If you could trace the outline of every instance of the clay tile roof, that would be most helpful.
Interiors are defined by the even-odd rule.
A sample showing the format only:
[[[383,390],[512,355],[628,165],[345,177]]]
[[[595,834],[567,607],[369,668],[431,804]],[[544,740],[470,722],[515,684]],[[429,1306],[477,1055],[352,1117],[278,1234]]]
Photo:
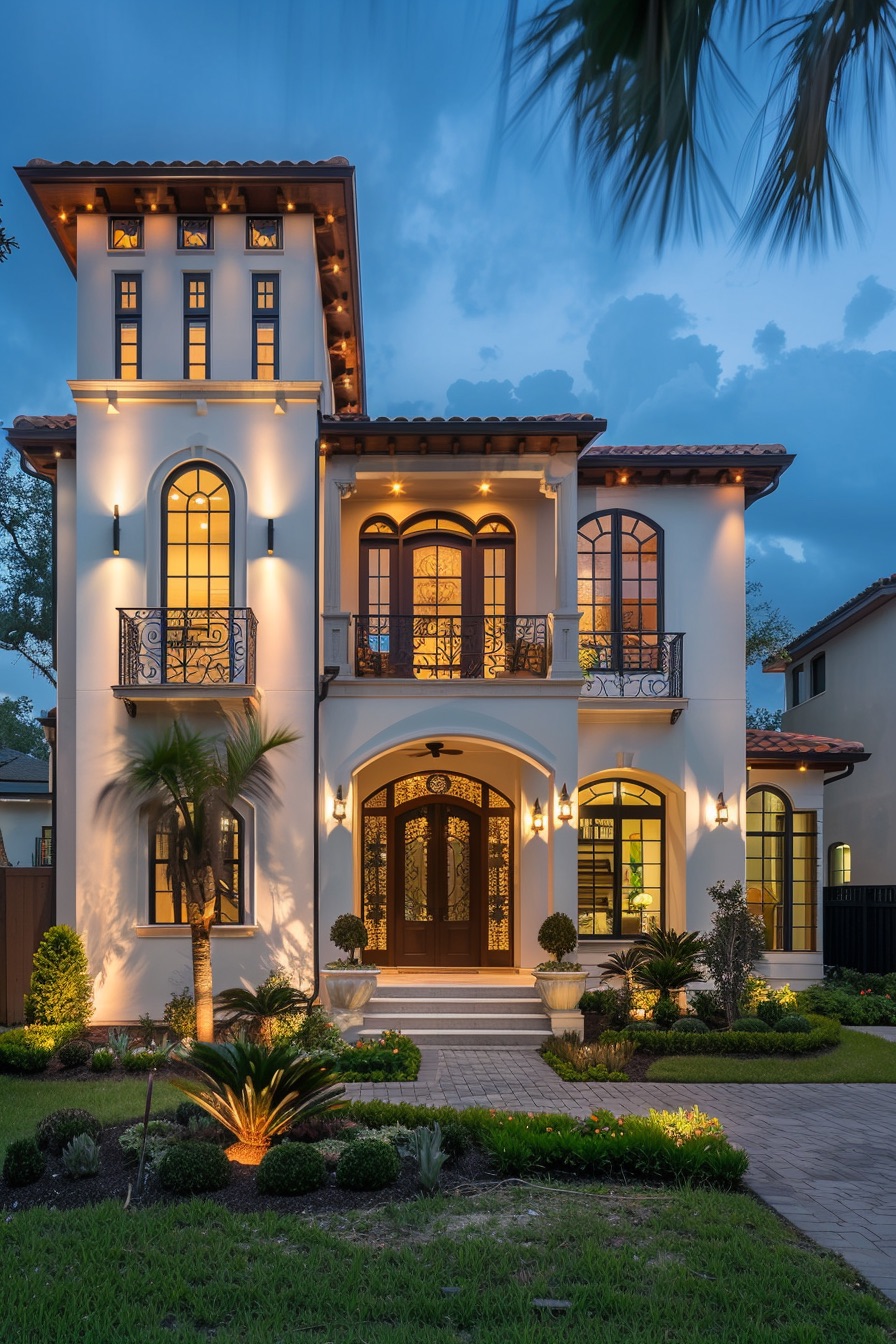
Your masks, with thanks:
[[[789,456],[781,444],[771,444],[651,445],[611,445],[595,444],[585,454],[588,458],[621,457],[742,457]]]
[[[478,425],[489,424],[553,423],[560,422],[601,425],[605,423],[601,417],[596,417],[589,413],[563,413],[515,416],[462,417],[456,416],[448,418],[439,416],[406,418],[402,416],[394,417],[381,416],[373,418],[367,415],[351,413],[339,413],[322,417],[323,424],[336,428],[343,424],[347,426],[355,425],[454,424]]]
[[[19,415],[14,418],[13,428],[20,432],[47,430],[53,432],[64,430],[72,430],[76,428],[77,418],[75,413],[65,415],[51,416],[33,416]]]
[[[813,643],[820,643],[853,623],[896,595],[896,573],[880,578],[831,612],[799,635],[787,646],[792,655],[802,656]]]
[[[746,729],[746,752],[748,760],[771,761],[789,761],[822,764],[828,760],[833,765],[856,760],[867,760],[870,754],[865,751],[862,743],[823,736],[781,731],[752,729]]]
[[[324,160],[312,161],[308,160],[222,161],[213,160],[207,161],[146,161],[142,160],[134,161],[56,161],[33,157],[26,166],[32,168],[68,167],[93,169],[110,167],[126,169],[142,168],[163,169],[187,167],[199,169],[218,168],[289,168],[306,167],[349,166],[349,160],[341,156],[335,156]]]

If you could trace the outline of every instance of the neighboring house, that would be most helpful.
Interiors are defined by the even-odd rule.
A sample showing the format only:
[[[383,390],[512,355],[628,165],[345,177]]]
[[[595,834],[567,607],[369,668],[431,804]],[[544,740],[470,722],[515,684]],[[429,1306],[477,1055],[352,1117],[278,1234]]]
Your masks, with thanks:
[[[0,826],[6,858],[12,866],[43,866],[52,863],[52,810],[49,782],[49,762],[10,748],[0,748]],[[0,850],[0,863],[4,856]]]
[[[782,722],[786,729],[800,733],[839,733],[864,743],[872,754],[868,765],[825,791],[825,885],[896,885],[896,829],[893,824],[894,756],[896,752],[896,702],[893,695],[893,666],[896,649],[896,575],[881,578],[792,641],[787,649],[790,662],[769,664],[767,669],[785,673],[786,707]]]
[[[18,417],[8,437],[33,469],[56,482],[58,528],[57,917],[82,930],[95,973],[98,1018],[109,1021],[155,1012],[189,973],[189,931],[167,885],[164,838],[98,817],[95,803],[128,747],[180,714],[213,731],[225,716],[259,704],[271,725],[292,724],[301,739],[275,756],[281,804],[264,810],[239,800],[229,821],[233,862],[213,941],[216,986],[257,982],[276,961],[313,982],[334,916],[351,908],[366,918],[370,957],[395,970],[516,972],[542,960],[536,932],[551,910],[567,910],[580,930],[579,959],[591,969],[654,920],[675,929],[708,927],[711,883],[744,879],[749,799],[744,736],[744,509],[773,487],[793,459],[778,445],[600,447],[605,421],[584,415],[475,419],[369,419],[366,408],[353,168],[340,158],[319,164],[30,164],[19,173],[79,284],[75,416]],[[761,869],[755,901],[767,920],[774,977],[803,985],[819,976],[817,843],[823,771],[841,768],[837,754],[755,743],[752,805]]]

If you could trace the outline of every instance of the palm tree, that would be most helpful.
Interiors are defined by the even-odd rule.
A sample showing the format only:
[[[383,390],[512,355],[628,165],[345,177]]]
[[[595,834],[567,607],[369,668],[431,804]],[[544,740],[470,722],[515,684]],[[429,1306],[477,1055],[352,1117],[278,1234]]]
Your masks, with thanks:
[[[168,874],[175,904],[185,900],[191,936],[197,1038],[201,1041],[212,1041],[214,1029],[210,932],[224,886],[226,830],[222,823],[240,795],[250,794],[263,803],[274,799],[273,775],[267,753],[296,740],[297,734],[283,727],[269,733],[253,714],[235,723],[223,737],[205,736],[175,722],[167,731],[130,752],[119,776],[107,785],[100,797],[100,805],[128,800],[137,803],[153,836],[162,830],[168,834]]]
[[[756,244],[768,237],[771,252],[823,245],[828,236],[840,241],[847,216],[860,223],[862,213],[835,146],[843,141],[849,104],[861,115],[865,142],[879,162],[884,159],[877,132],[896,83],[896,3],[892,0],[640,0],[549,0],[527,24],[519,25],[516,0],[509,0],[502,106],[514,69],[532,77],[517,117],[548,95],[560,99],[556,126],[569,122],[575,148],[591,181],[615,205],[620,236],[634,224],[654,220],[658,246],[688,228],[699,238],[703,216],[721,212],[738,222],[739,240]],[[747,102],[745,91],[723,53],[758,45],[768,57],[769,89],[746,149],[766,157],[758,163],[752,193],[739,217],[715,164],[730,156],[729,130],[721,111],[725,94]]]

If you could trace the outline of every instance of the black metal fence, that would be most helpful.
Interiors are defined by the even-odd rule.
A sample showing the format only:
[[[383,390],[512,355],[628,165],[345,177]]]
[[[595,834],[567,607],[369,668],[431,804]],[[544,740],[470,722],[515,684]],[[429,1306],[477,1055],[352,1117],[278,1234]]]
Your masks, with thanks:
[[[824,959],[826,964],[852,968],[864,973],[884,973],[896,971],[896,885],[870,886],[850,885],[824,887],[823,892],[823,933]]]

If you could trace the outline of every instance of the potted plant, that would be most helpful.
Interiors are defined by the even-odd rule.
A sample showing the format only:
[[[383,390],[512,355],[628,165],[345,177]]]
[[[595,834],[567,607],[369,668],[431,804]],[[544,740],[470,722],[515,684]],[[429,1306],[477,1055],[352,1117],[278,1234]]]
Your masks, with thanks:
[[[549,1013],[576,1013],[578,1004],[584,991],[587,974],[579,963],[562,961],[565,955],[574,951],[578,943],[577,930],[571,918],[565,913],[555,912],[544,921],[539,930],[538,941],[541,948],[550,954],[552,959],[536,966],[534,972],[537,992]]]
[[[362,1010],[374,993],[380,971],[380,967],[362,963],[356,953],[362,951],[369,941],[365,922],[357,915],[348,913],[338,916],[330,930],[330,940],[340,950],[347,954],[345,958],[327,963],[321,974],[328,1002],[337,1025],[344,1031],[348,1027],[360,1027],[363,1022]]]

